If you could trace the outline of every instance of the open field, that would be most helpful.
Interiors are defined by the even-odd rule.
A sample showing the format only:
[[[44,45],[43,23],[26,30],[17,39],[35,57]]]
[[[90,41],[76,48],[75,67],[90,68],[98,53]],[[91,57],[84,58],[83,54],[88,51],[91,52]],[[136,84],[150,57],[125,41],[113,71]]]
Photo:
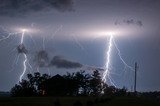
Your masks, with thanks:
[[[87,106],[87,102],[88,103],[92,106],[93,103],[93,106],[125,106],[156,106],[160,106],[160,101],[153,101],[142,99],[129,97],[125,97],[107,98],[102,98],[88,97],[4,97],[2,98],[1,96],[0,101],[0,106],[55,106],[55,101],[58,99],[61,105],[62,106],[73,106],[73,105],[76,101],[80,101],[82,104],[82,106]]]

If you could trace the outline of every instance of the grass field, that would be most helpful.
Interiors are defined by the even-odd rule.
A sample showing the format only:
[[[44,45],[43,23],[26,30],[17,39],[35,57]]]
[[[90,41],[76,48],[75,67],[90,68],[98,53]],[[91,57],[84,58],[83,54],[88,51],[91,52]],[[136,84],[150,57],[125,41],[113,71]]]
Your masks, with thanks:
[[[87,106],[87,102],[89,102],[93,103],[93,106],[160,106],[160,101],[152,101],[143,99],[128,97],[124,97],[106,98],[102,98],[88,97],[1,97],[0,100],[0,106],[55,106],[54,104],[57,99],[58,99],[61,105],[62,106],[73,106],[73,105],[76,101],[80,101],[83,105],[81,106]]]

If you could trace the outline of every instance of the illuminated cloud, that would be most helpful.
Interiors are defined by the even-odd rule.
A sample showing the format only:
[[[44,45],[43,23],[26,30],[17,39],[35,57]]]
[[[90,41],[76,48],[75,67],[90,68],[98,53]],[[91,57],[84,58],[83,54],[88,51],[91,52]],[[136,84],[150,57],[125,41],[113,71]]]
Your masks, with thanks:
[[[76,68],[81,68],[82,66],[83,65],[77,62],[70,61],[59,56],[54,56],[50,63],[50,66],[55,66],[57,68],[63,68],[67,69]]]

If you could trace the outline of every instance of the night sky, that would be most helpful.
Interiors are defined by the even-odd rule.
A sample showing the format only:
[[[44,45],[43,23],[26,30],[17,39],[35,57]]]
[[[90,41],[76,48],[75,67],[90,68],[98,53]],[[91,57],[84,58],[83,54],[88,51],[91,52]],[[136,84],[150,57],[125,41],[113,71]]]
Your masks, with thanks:
[[[134,68],[134,63],[138,62],[137,83],[137,91],[149,91],[160,90],[160,39],[159,34],[160,36],[160,1],[158,0],[0,0],[0,73],[0,91],[8,91],[19,81],[19,77],[22,73],[23,67],[22,63],[24,59],[21,53],[17,51],[21,37],[22,29],[26,29],[23,43],[27,51],[28,61],[31,64],[32,68],[27,65],[27,71],[23,77],[24,79],[27,73],[33,73],[38,71],[52,75],[59,74],[63,75],[67,72],[75,72],[81,70],[87,70],[86,73],[91,73],[95,69],[99,69],[102,74],[106,60],[106,51],[108,46],[109,32],[113,33],[115,42],[121,53],[122,58],[124,59],[126,63]],[[113,45],[111,56],[111,71],[110,75],[113,80],[116,87],[122,88],[124,85],[129,90],[133,89],[134,79],[134,72],[128,68],[124,69],[124,65],[117,54],[119,53]],[[7,39],[3,39],[11,33],[13,34]]]

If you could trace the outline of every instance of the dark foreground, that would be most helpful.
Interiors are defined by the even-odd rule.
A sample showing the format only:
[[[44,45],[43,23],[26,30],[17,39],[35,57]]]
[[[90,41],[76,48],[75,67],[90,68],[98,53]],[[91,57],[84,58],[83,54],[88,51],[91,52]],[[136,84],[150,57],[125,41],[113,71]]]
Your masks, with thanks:
[[[108,98],[102,97],[104,98],[87,97],[1,97],[0,100],[0,106],[139,106],[160,106],[160,101],[156,100],[148,100],[139,98],[131,97],[116,97]],[[78,102],[78,104],[74,104],[77,102]],[[58,102],[60,103],[57,103]]]

